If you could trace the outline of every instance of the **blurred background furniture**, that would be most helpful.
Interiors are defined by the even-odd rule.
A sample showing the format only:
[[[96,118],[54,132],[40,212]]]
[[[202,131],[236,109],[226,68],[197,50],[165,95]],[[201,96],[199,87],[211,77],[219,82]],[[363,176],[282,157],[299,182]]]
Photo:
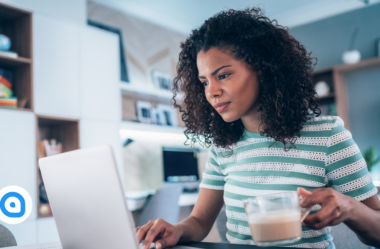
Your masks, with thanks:
[[[345,224],[341,223],[341,224],[332,227],[331,231],[331,235],[336,248],[355,249],[368,249],[369,247],[361,242],[353,231],[348,228]]]
[[[178,204],[181,193],[182,195],[183,188],[182,184],[164,184],[163,188],[159,189],[156,194],[147,199],[147,204],[143,208],[141,215],[137,222],[136,226],[141,226],[147,223],[151,220],[155,220],[159,218],[163,219],[169,223],[174,224],[178,222],[180,207]]]
[[[0,248],[13,246],[17,246],[16,240],[15,239],[13,235],[7,228],[0,224]]]
[[[216,220],[216,224],[219,235],[221,239],[221,242],[228,243],[228,241],[226,237],[227,229],[226,225],[227,221],[226,211],[224,207],[223,207],[219,213]]]

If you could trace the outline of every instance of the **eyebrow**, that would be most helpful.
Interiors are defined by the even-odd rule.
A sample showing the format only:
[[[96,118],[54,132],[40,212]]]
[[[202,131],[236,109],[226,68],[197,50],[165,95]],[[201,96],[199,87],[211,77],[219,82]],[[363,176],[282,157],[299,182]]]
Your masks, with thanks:
[[[213,76],[218,73],[221,69],[227,67],[231,67],[231,65],[227,65],[223,66],[213,71],[211,74]],[[198,78],[207,78],[204,76],[198,76]]]

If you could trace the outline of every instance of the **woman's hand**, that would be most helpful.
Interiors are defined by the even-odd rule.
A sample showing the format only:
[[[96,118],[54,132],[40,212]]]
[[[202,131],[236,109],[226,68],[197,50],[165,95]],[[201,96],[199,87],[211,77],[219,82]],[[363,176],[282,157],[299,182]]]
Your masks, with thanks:
[[[354,199],[339,192],[330,188],[318,189],[312,191],[308,191],[302,188],[298,188],[299,193],[303,198],[301,202],[301,206],[306,208],[318,204],[322,206],[320,210],[314,214],[309,215],[303,220],[304,225],[310,228],[315,229],[321,229],[327,226],[333,226],[350,219],[351,211],[353,204]]]
[[[144,241],[143,245],[141,249],[148,249],[152,242],[155,242],[155,248],[158,249],[164,248],[168,246],[173,246],[177,244],[180,238],[182,233],[179,228],[175,226],[168,223],[162,219],[158,219],[156,220],[150,220],[147,224],[136,228],[136,233],[139,244],[143,239]]]

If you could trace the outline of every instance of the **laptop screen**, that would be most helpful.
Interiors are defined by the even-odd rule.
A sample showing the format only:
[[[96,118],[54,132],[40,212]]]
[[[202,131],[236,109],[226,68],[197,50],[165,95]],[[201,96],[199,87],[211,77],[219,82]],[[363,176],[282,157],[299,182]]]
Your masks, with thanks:
[[[189,149],[163,147],[163,157],[164,179],[165,182],[191,182],[198,181],[199,179],[198,165],[197,154],[198,151]]]

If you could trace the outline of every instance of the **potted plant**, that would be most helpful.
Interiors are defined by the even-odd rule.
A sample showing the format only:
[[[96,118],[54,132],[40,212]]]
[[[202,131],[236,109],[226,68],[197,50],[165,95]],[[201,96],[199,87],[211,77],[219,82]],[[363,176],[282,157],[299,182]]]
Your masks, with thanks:
[[[377,156],[376,150],[372,147],[371,147],[364,151],[363,156],[365,161],[367,165],[368,171],[371,172],[371,171],[376,164],[380,162],[380,156]]]

